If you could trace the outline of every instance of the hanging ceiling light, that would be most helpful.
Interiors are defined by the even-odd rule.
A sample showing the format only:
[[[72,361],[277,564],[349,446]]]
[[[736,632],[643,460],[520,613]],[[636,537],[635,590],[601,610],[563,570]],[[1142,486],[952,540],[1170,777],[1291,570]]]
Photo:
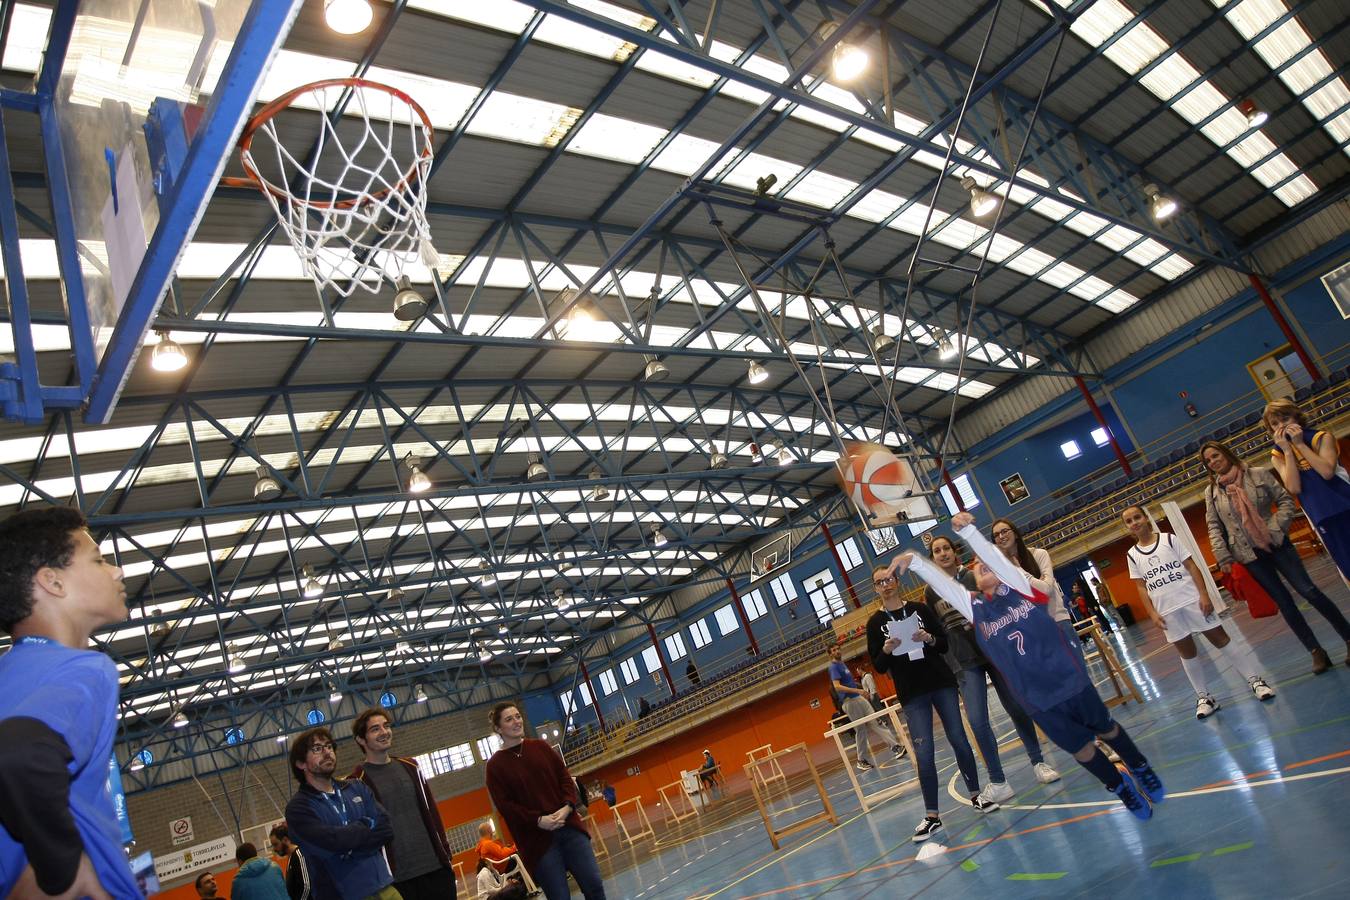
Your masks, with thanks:
[[[758,444],[754,442],[750,442],[749,448],[752,462],[757,463],[761,462],[763,458],[763,454]]]
[[[1169,197],[1162,195],[1159,188],[1153,184],[1149,184],[1144,187],[1144,193],[1148,201],[1151,214],[1155,220],[1161,222],[1174,214],[1178,208],[1176,201]]]
[[[1245,116],[1248,128],[1256,129],[1264,125],[1269,119],[1269,114],[1258,106],[1253,98],[1248,98],[1241,101],[1238,105],[1238,110]]]
[[[595,484],[590,493],[590,499],[595,502],[605,501],[610,495],[608,487],[603,484]],[[602,478],[602,474],[598,468],[591,471],[588,477],[592,480],[598,480]]]
[[[342,649],[344,644],[339,633],[337,632],[331,632],[328,644],[328,649],[331,653]]]
[[[751,360],[748,365],[747,377],[751,385],[757,385],[765,381],[769,376],[768,369],[757,361]]]
[[[488,647],[484,646],[480,651],[479,658],[480,663],[487,664],[493,659],[493,653]]]
[[[498,629],[498,635],[504,637],[509,634],[509,630],[507,624],[504,622],[499,624]]]
[[[780,450],[777,456],[777,462],[779,466],[788,466],[794,461],[792,455],[788,449],[785,447]]]
[[[159,330],[155,332],[159,339],[152,352],[151,365],[155,371],[168,373],[182,370],[187,364],[187,356],[181,345],[171,339],[168,331]]]
[[[396,283],[397,289],[393,303],[393,314],[398,321],[409,322],[415,321],[425,315],[429,307],[429,302],[425,297],[412,288],[411,282],[408,276],[404,275],[399,277]]]
[[[258,466],[255,471],[256,478],[253,490],[254,501],[265,502],[273,500],[280,496],[282,490],[280,484],[270,473],[266,466]]]
[[[405,593],[400,587],[392,587],[387,593],[386,598],[386,602],[393,603],[399,603],[405,598]]]
[[[235,648],[231,647],[228,659],[228,671],[232,674],[237,674],[243,672],[246,668],[246,662],[243,656]]]
[[[663,547],[668,543],[668,539],[659,526],[653,524],[651,538],[652,542],[655,547]]]
[[[664,381],[668,378],[670,373],[668,368],[660,359],[653,357],[649,357],[644,370],[643,377],[645,381],[654,382]]]
[[[484,588],[492,586],[498,580],[488,560],[480,560],[478,567],[478,583]]]
[[[340,34],[353,35],[364,31],[370,24],[373,18],[373,11],[367,0],[325,0],[324,8],[325,20],[330,29]]]
[[[287,741],[287,736],[284,734],[278,734],[275,739],[277,743],[281,744],[285,744]]]
[[[128,765],[128,770],[132,772],[140,771],[145,768],[145,763],[139,752],[133,756]]]
[[[330,684],[329,702],[333,704],[337,704],[341,702],[343,695],[342,691],[334,684]]]
[[[727,455],[720,451],[715,451],[710,458],[710,468],[715,470],[725,468],[729,463],[729,459]]]
[[[537,455],[531,454],[529,458],[529,463],[526,474],[527,481],[531,482],[535,482],[543,480],[547,478],[549,474],[547,469],[542,463]]]
[[[404,458],[409,467],[410,471],[408,479],[408,490],[412,493],[423,493],[430,489],[431,483],[429,478],[412,459],[410,454]]]
[[[870,62],[869,54],[861,47],[855,44],[842,40],[835,45],[832,52],[831,69],[833,77],[836,81],[848,82],[854,80],[866,70]],[[826,40],[838,30],[838,23],[827,21],[820,26],[822,40]]]
[[[981,188],[972,176],[966,174],[961,181],[962,187],[970,192],[970,209],[973,216],[977,218],[983,218],[994,212],[999,203],[999,199],[996,195]]]
[[[415,693],[414,695],[416,703],[425,703],[428,701],[428,697],[423,687],[420,684],[415,686]]]
[[[958,352],[956,345],[948,336],[944,335],[938,342],[938,354],[940,359],[945,360],[954,358]]]
[[[324,592],[323,584],[317,578],[314,570],[311,565],[306,564],[302,568],[301,572],[302,586],[302,596],[308,599],[313,599],[322,596]]]
[[[180,707],[175,713],[172,719],[171,724],[173,728],[178,729],[186,727],[189,723],[189,719]]]
[[[872,331],[872,341],[871,345],[874,353],[880,355],[895,344],[895,340],[884,332],[880,326]]]

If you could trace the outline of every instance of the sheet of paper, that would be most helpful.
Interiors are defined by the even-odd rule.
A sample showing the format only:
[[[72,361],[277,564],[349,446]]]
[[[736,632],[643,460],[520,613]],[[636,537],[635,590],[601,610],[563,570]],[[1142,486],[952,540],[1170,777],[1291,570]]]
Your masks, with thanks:
[[[894,656],[908,655],[910,659],[916,660],[922,658],[924,654],[924,645],[915,635],[916,631],[922,626],[918,614],[912,614],[897,620],[891,620],[886,623],[886,629],[889,637],[900,642],[890,653]]]

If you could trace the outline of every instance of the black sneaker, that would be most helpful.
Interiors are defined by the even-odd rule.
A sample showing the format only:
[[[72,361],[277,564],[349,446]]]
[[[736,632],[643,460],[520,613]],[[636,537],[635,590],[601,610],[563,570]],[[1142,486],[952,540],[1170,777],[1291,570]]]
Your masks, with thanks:
[[[1132,774],[1139,787],[1148,798],[1151,804],[1156,804],[1164,800],[1166,795],[1166,790],[1158,775],[1150,766],[1144,765],[1143,767],[1131,769]]]
[[[977,811],[981,813],[988,813],[999,809],[1000,805],[996,802],[985,798],[982,794],[977,792],[971,795],[970,800],[972,807]]]
[[[906,756],[907,752],[906,748],[901,744],[896,744],[891,746],[891,751],[894,755],[896,759],[902,759]]]
[[[855,764],[855,768],[861,772],[871,771],[875,766],[865,761],[859,760]]]
[[[916,844],[925,841],[944,826],[939,818],[927,816],[921,822],[914,830],[913,840]]]

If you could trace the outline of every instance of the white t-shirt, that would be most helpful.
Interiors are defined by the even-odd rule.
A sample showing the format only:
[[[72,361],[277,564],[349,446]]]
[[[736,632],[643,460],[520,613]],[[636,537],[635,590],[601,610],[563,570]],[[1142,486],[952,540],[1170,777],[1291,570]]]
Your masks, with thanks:
[[[1150,600],[1158,614],[1163,615],[1187,606],[1200,604],[1200,595],[1184,562],[1192,557],[1185,545],[1169,533],[1159,533],[1152,548],[1143,549],[1136,545],[1127,550],[1128,570],[1131,578],[1143,580]]]

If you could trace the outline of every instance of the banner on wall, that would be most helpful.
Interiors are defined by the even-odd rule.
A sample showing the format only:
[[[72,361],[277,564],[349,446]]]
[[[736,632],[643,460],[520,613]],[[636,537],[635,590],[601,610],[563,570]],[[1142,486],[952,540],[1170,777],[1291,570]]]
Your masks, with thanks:
[[[159,880],[162,884],[187,875],[202,869],[234,861],[236,843],[233,837],[227,836],[215,840],[197,845],[187,849],[154,858],[154,868]]]

